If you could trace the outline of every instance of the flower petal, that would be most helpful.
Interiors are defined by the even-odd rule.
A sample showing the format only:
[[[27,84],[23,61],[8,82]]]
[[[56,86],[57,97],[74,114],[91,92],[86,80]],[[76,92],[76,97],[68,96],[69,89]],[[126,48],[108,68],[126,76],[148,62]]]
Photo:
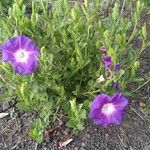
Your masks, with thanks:
[[[13,67],[16,73],[17,72],[19,74],[23,75],[27,75],[33,73],[37,68],[39,64],[37,60],[35,59],[37,58],[34,58],[30,57],[27,63],[13,63]]]
[[[104,106],[102,105],[110,100],[110,97],[106,94],[99,94],[99,96],[98,94],[92,103],[91,106],[92,111],[94,109],[100,108],[98,107],[102,106]]]
[[[119,91],[120,87],[119,83],[117,82],[115,84],[114,82],[112,86],[115,90]]]
[[[112,101],[116,108],[116,109],[121,110],[125,108],[128,104],[128,100],[127,99],[122,93],[118,93],[114,94],[111,98],[111,102]]]
[[[39,50],[36,45],[31,39],[24,35],[20,35],[18,38],[20,42],[19,47],[20,49],[24,49],[28,51],[34,51],[35,52],[36,51],[39,56],[40,54]]]
[[[10,52],[15,52],[19,47],[18,37],[14,37],[8,40],[3,44],[1,46],[2,51],[3,50],[12,51]]]
[[[115,65],[114,70],[115,72],[119,72],[121,68],[120,64],[119,63]]]
[[[6,50],[2,50],[2,60],[5,61],[13,60],[14,58],[13,53],[10,52]]]
[[[103,57],[104,64],[106,68],[110,68],[112,65],[112,58],[109,56],[107,55]]]

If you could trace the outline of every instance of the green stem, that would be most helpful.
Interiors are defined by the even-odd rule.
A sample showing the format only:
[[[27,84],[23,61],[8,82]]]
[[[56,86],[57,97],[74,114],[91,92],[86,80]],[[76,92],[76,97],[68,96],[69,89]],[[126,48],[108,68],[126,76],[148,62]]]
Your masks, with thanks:
[[[141,49],[138,56],[135,58],[127,68],[127,69],[131,67],[136,60],[138,59],[145,48],[145,43],[144,41],[143,41]],[[146,45],[146,46],[150,46],[148,45]]]
[[[119,22],[123,14],[123,13],[125,6],[126,0],[124,0],[122,6],[120,15],[118,20],[116,24],[116,25],[120,23]]]
[[[90,92],[86,92],[83,94],[87,95],[85,94],[90,94],[94,96],[94,93],[100,92],[100,90],[95,90],[97,91]]]
[[[148,79],[148,80],[136,89],[132,92],[134,93],[137,92],[137,91],[150,82],[150,79]]]
[[[12,83],[11,83],[9,79],[7,79],[1,74],[0,73],[0,77],[5,83],[9,83],[9,85],[13,88],[11,89],[16,90]]]
[[[134,27],[134,28],[130,37],[127,43],[126,42],[126,46],[130,43],[136,32],[137,27],[137,23]]]

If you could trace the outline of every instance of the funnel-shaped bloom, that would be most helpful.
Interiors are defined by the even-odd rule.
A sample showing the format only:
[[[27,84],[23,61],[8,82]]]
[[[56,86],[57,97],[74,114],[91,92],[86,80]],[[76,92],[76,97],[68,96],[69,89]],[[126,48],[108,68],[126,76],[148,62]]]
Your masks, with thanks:
[[[106,69],[111,67],[112,65],[112,60],[110,56],[107,55],[103,57],[104,64]]]
[[[35,44],[31,39],[24,35],[19,35],[21,36],[17,36],[10,39],[1,45],[0,48],[2,51],[2,60],[4,61],[8,61],[13,67],[13,68],[18,74],[25,75],[33,73],[38,67],[39,63],[38,62],[37,57],[40,56],[40,52],[38,48]]]
[[[116,64],[114,68],[114,70],[115,72],[119,72],[121,68],[120,64]]]
[[[89,117],[93,120],[96,125],[102,125],[103,127],[107,127],[111,124],[120,124],[122,121],[123,116],[125,112],[124,110],[125,108],[128,104],[128,100],[124,97],[122,93],[117,93],[110,97],[109,95],[103,94],[97,95],[93,102],[92,102],[90,111],[90,115]]]
[[[118,91],[120,88],[120,86],[118,82],[114,83],[113,82],[112,86],[114,89]]]

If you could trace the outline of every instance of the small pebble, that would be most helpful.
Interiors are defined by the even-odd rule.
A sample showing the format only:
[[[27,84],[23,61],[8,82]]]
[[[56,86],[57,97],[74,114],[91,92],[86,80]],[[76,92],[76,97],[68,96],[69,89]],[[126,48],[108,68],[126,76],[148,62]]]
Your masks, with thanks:
[[[79,150],[78,146],[77,148],[76,146],[74,150]]]
[[[109,135],[107,132],[105,135],[108,139]]]
[[[84,143],[82,143],[82,146],[85,147],[87,145]]]
[[[88,139],[90,139],[91,135],[90,137],[90,134],[86,134],[85,137]]]
[[[84,150],[86,149],[82,147],[78,150]]]

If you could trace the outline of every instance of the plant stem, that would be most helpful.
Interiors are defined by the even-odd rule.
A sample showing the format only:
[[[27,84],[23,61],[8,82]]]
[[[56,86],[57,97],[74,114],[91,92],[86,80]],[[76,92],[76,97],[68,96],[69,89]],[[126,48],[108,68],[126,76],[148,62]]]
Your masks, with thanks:
[[[95,90],[97,91],[90,92],[86,92],[83,94],[87,95],[85,94],[90,94],[94,96],[94,93],[96,93],[100,91],[101,90]]]
[[[137,27],[137,25],[135,25],[131,35],[127,43],[126,42],[126,46],[130,43],[135,34]]]
[[[9,85],[13,88],[11,89],[15,90],[15,88],[9,80],[10,79],[6,79],[1,73],[0,76],[0,77],[4,82],[9,83]]]
[[[137,91],[150,82],[150,79],[148,79],[148,80],[136,89],[132,92],[134,93],[137,92]]]
[[[118,24],[122,15],[123,15],[124,8],[125,6],[126,0],[124,0],[122,6],[120,15],[116,24]]]

